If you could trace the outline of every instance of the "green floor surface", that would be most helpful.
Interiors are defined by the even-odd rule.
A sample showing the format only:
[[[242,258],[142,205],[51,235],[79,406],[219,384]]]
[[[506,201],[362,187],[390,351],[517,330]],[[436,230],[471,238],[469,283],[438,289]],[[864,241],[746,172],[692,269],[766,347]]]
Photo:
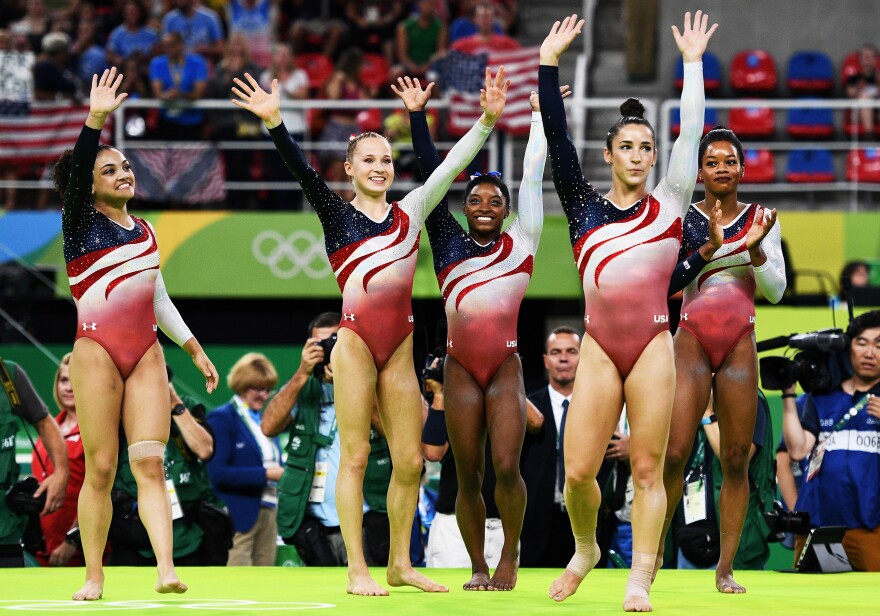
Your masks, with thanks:
[[[509,592],[466,592],[460,589],[468,574],[463,570],[436,569],[424,571],[453,590],[447,594],[425,594],[412,589],[392,589],[390,597],[354,597],[344,593],[345,573],[344,569],[290,568],[181,568],[178,573],[191,589],[184,595],[158,595],[151,590],[156,574],[149,568],[108,568],[103,600],[87,604],[69,601],[70,594],[81,585],[83,569],[0,569],[0,612],[64,614],[137,612],[144,615],[213,613],[217,614],[304,613],[398,616],[457,615],[582,614],[620,614],[627,570],[597,570],[591,573],[577,594],[559,605],[547,598],[547,588],[559,570],[521,570],[516,590]],[[662,571],[650,596],[657,615],[718,616],[739,614],[785,616],[880,614],[876,601],[880,574],[853,573],[830,575],[789,574],[770,572],[741,572],[736,579],[749,588],[747,595],[723,596],[714,589],[714,574],[710,571]],[[384,580],[383,571],[373,570],[375,579]]]

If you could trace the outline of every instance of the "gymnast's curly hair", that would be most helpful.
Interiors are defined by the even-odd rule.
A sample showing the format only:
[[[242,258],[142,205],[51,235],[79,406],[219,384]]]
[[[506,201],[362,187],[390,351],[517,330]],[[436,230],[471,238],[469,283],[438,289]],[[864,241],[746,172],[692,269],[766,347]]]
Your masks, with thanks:
[[[63,199],[69,182],[72,166],[72,159],[73,149],[67,149],[61,155],[55,165],[53,173],[53,182],[56,190]],[[98,151],[114,149],[113,147],[105,144],[98,145]]]

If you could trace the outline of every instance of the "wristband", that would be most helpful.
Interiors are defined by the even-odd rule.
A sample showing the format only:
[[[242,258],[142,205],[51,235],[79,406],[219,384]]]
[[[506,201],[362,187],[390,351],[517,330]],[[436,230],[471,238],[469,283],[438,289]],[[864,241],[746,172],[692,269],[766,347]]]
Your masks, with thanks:
[[[794,393],[783,393],[782,395],[781,393],[781,398],[785,399],[786,398],[796,398],[798,394]]]
[[[187,410],[186,406],[182,403],[178,403],[172,407],[171,412],[171,416],[179,416],[184,414]]]
[[[717,422],[717,417],[714,413],[708,417],[705,417],[701,419],[701,426],[706,426],[711,424]]]
[[[81,542],[80,531],[79,527],[74,527],[67,532],[65,537],[64,542],[71,545],[75,547],[81,547]]]
[[[428,416],[423,429],[422,442],[429,445],[442,446],[448,442],[448,437],[445,418],[445,412],[441,410],[432,409],[428,411]]]

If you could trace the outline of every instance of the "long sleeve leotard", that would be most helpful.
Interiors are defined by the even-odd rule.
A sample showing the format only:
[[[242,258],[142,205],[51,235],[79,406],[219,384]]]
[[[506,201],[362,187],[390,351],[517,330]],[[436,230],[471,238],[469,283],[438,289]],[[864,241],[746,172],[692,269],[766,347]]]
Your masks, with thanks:
[[[696,153],[703,123],[704,101],[701,62],[685,64],[685,79],[681,102],[682,130],[673,147],[667,174],[653,191],[634,204],[622,208],[601,195],[583,176],[575,147],[568,134],[564,105],[559,90],[558,67],[541,66],[539,70],[540,107],[548,142],[554,183],[569,223],[570,238],[585,297],[585,330],[603,349],[625,379],[649,342],[660,332],[668,329],[667,292],[681,241],[681,220],[690,202],[696,179]]]
[[[539,113],[533,113],[529,140],[525,154],[523,177],[518,196],[518,215],[507,231],[486,245],[479,245],[452,215],[444,202],[428,216],[425,224],[433,254],[435,271],[444,301],[448,325],[447,352],[461,364],[484,390],[503,361],[517,350],[517,318],[520,306],[533,270],[533,262],[543,223],[542,182],[546,153],[546,143]],[[431,138],[425,114],[418,112],[410,114],[414,148],[421,173],[425,176],[431,173],[440,160]]]
[[[740,340],[753,332],[755,320],[754,294],[756,285],[770,302],[778,303],[786,287],[784,259],[782,255],[780,225],[778,221],[761,242],[767,261],[758,268],[753,268],[746,242],[748,233],[752,226],[768,213],[757,204],[752,204],[742,210],[737,218],[723,228],[724,236],[723,244],[684,291],[679,327],[687,331],[697,339],[709,360],[713,373],[720,368],[724,360]],[[684,221],[683,239],[678,261],[685,260],[707,242],[709,217],[695,205],[691,205]]]
[[[339,326],[355,331],[364,341],[372,353],[377,368],[381,369],[413,328],[411,305],[412,287],[421,228],[427,216],[443,197],[454,179],[466,166],[483,145],[491,130],[479,121],[452,149],[446,159],[426,181],[424,185],[415,189],[398,202],[393,202],[384,220],[374,221],[330,190],[318,174],[308,163],[302,151],[290,136],[283,124],[270,130],[275,145],[288,168],[301,184],[306,197],[319,216],[324,231],[327,254],[343,296],[343,318]]]

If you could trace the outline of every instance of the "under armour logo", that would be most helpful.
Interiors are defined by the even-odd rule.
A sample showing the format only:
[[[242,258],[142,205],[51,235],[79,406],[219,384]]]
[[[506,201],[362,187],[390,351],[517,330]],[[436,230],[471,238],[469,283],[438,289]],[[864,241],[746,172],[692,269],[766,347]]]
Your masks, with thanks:
[[[453,346],[453,342],[450,340],[448,340],[447,343],[447,348],[452,348]]]
[[[90,326],[87,322],[82,324],[83,331],[86,331],[90,329],[93,331],[97,329],[97,324],[93,322]]]
[[[681,313],[680,318],[681,321],[687,321],[688,319],[688,313]]]
[[[685,270],[689,270],[691,267],[690,263],[687,261],[683,261],[682,264]]]
[[[585,324],[590,324],[590,315],[585,315],[584,320]]]
[[[355,321],[355,315],[353,312],[350,314],[343,314],[343,320],[346,321]]]

